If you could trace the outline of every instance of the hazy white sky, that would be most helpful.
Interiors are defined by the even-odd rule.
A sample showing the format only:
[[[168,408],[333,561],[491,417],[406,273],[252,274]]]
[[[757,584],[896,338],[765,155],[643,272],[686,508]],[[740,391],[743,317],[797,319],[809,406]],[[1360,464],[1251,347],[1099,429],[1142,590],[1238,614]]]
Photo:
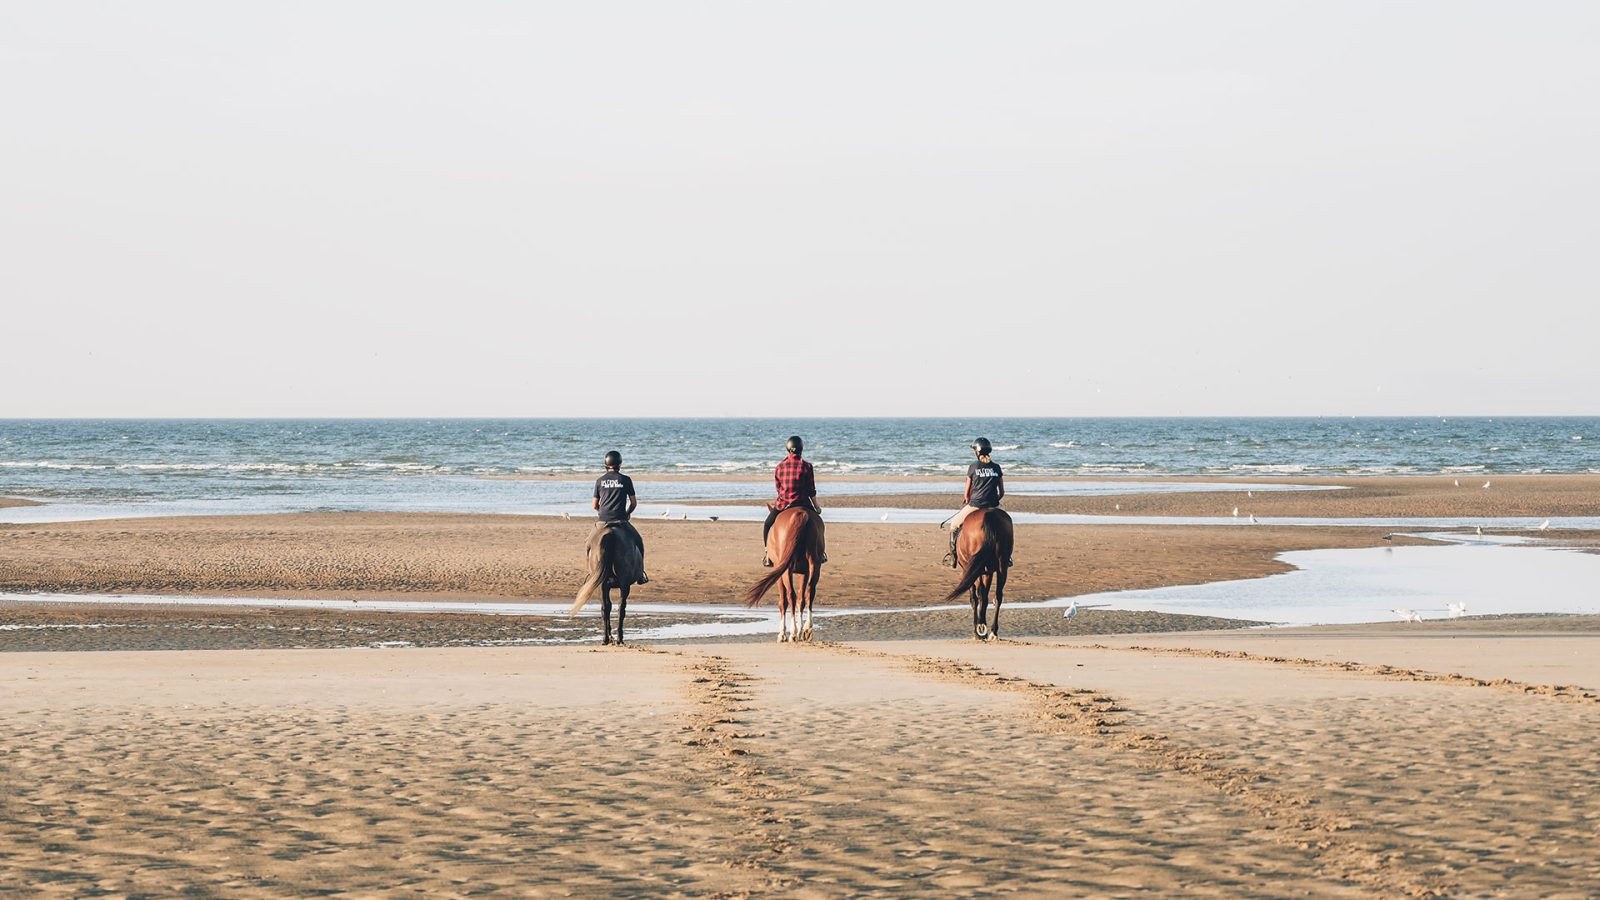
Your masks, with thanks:
[[[635,415],[1600,413],[1600,103],[1600,2],[1058,3],[79,3],[0,4],[0,415]]]

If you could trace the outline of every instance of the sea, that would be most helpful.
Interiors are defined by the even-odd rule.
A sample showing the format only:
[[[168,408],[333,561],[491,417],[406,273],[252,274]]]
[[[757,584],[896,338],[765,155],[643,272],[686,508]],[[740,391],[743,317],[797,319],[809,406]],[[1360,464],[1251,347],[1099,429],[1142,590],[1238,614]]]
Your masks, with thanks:
[[[828,477],[846,475],[882,479],[873,485],[851,484],[851,492],[904,490],[912,481],[961,475],[970,461],[969,443],[979,435],[989,438],[1006,473],[1084,482],[1139,476],[1354,476],[1412,474],[1600,473],[1600,417],[1424,418],[826,418],[812,419],[227,419],[179,420],[60,419],[0,420],[0,493],[58,504],[192,506],[239,512],[293,509],[488,510],[566,499],[576,488],[562,478],[598,474],[603,453],[616,448],[636,479],[667,473],[679,476],[767,475],[791,433],[803,436],[823,493],[838,492]],[[669,496],[743,497],[747,486],[720,487],[710,478],[698,487],[674,487]]]

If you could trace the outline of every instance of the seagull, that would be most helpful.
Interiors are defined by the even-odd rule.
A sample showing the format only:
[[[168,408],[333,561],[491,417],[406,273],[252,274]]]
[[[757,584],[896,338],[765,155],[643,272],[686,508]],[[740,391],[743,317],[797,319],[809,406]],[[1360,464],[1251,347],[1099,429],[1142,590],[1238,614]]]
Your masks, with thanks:
[[[1546,519],[1539,525],[1537,530],[1541,531],[1545,531],[1549,529],[1551,524],[1551,519]]]
[[[1116,503],[1118,504],[1115,504],[1115,509],[1119,511],[1120,511],[1121,507],[1120,503]]]
[[[1247,490],[1247,497],[1252,498],[1253,498],[1253,490]]]
[[[718,521],[720,517],[718,516],[710,516],[708,517],[710,521],[714,522]]]
[[[890,513],[886,512],[881,516],[880,520],[886,522],[889,520],[889,514]]]
[[[564,520],[570,520],[571,517],[569,512],[564,511],[560,514]]]
[[[1414,623],[1419,623],[1423,621],[1420,615],[1416,612],[1410,609],[1405,609],[1391,609],[1391,612],[1397,615],[1404,621]]]
[[[1068,620],[1073,619],[1078,615],[1079,609],[1076,599],[1075,601],[1074,599],[1064,613],[1063,618]]]
[[[1252,524],[1258,524],[1258,521],[1254,514],[1249,514],[1249,522]]]
[[[1463,602],[1452,602],[1447,604],[1447,608],[1450,618],[1454,619],[1462,617],[1466,612],[1466,604]]]
[[[1455,478],[1454,482],[1454,486],[1456,487],[1460,487],[1460,480]]]
[[[686,514],[682,514],[681,519],[682,520],[688,520],[689,516]]]
[[[1490,488],[1492,481],[1485,481],[1482,487],[1486,489]]]
[[[1236,518],[1239,516],[1239,510],[1236,506],[1232,511],[1232,516]]]
[[[670,518],[670,508],[665,510],[661,513],[660,518],[665,519]]]
[[[1476,526],[1476,535],[1483,535],[1483,530],[1482,526]]]

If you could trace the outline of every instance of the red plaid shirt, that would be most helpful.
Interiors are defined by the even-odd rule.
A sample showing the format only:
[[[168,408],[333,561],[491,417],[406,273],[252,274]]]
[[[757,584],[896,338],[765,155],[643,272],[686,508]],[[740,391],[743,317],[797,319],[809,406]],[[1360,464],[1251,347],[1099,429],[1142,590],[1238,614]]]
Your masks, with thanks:
[[[777,494],[776,509],[782,510],[810,499],[816,495],[812,465],[797,456],[789,455],[776,466],[774,475]]]

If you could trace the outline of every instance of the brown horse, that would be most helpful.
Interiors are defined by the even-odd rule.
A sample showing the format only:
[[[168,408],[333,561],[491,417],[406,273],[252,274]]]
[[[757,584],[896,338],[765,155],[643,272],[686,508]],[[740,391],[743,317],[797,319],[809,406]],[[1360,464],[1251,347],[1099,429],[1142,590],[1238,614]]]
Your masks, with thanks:
[[[615,522],[596,528],[590,536],[586,550],[589,572],[589,577],[578,593],[569,615],[575,615],[588,601],[596,590],[600,590],[605,628],[604,645],[612,644],[611,615],[612,610],[611,591],[614,587],[620,592],[615,643],[622,644],[626,605],[632,585],[638,583],[642,568],[641,554],[631,538]]]
[[[781,582],[779,642],[812,640],[812,611],[825,548],[823,520],[816,513],[803,507],[795,506],[783,510],[775,520],[767,538],[768,558],[774,562],[772,571],[748,590],[743,597],[746,606],[755,606],[774,584]],[[801,575],[801,584],[797,591],[794,576]],[[789,623],[791,615],[793,619],[792,632]]]
[[[973,614],[974,637],[980,640],[996,640],[999,636],[1000,610],[1014,543],[1013,524],[1010,515],[998,507],[973,511],[963,522],[957,545],[957,562],[963,569],[962,577],[957,587],[946,596],[943,602],[949,603],[969,591]],[[994,593],[994,619],[992,627],[987,622],[987,609],[992,585]]]

